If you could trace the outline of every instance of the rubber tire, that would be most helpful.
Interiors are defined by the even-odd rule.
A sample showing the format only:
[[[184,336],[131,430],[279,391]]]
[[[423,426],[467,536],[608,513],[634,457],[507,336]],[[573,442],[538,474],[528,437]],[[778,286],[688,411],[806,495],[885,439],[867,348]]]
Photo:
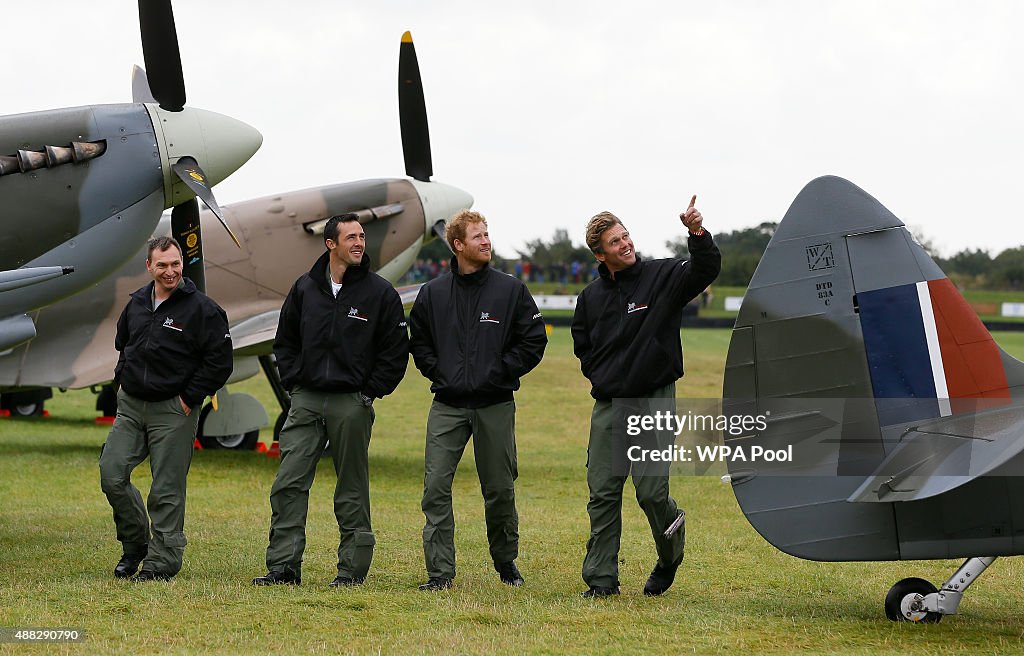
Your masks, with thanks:
[[[886,596],[885,603],[885,612],[888,619],[892,621],[912,621],[902,614],[901,603],[906,596],[916,594],[927,595],[937,592],[937,588],[930,582],[921,578],[911,577],[902,580],[893,585]],[[927,612],[923,618],[915,623],[937,623],[942,620],[943,614],[937,612]]]
[[[246,451],[255,450],[259,435],[258,429],[244,433],[226,436],[210,437],[204,435],[203,430],[206,418],[212,410],[212,404],[206,404],[203,408],[200,415],[197,433],[197,438],[203,449],[215,450],[220,449]]]
[[[42,416],[44,412],[44,401],[38,401],[29,403],[19,404],[10,406],[9,411],[12,417],[29,417]]]

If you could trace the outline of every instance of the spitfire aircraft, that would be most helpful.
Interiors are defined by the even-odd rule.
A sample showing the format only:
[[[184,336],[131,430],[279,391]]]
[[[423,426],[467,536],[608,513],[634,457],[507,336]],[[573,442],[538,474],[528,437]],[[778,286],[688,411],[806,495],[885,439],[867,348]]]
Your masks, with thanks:
[[[28,313],[89,288],[125,263],[152,234],[164,209],[193,204],[197,193],[214,203],[209,187],[226,178],[250,158],[261,145],[262,136],[250,126],[227,116],[185,106],[185,89],[170,0],[139,0],[139,15],[144,57],[151,71],[153,97],[147,102],[65,108],[0,117],[0,206],[4,207],[0,243],[0,353],[34,338],[37,328]]]
[[[1024,555],[1024,364],[1003,352],[952,283],[894,215],[861,189],[841,178],[823,177],[810,182],[794,201],[771,240],[752,279],[736,321],[729,348],[723,394],[727,415],[764,417],[761,429],[724,439],[733,448],[792,451],[792,462],[727,460],[732,489],[747,520],[767,541],[787,554],[818,561],[877,561],[964,558],[968,560],[939,588],[918,577],[896,582],[884,600],[887,618],[932,623],[956,611],[965,591],[998,556]]]
[[[412,37],[407,33],[402,37],[399,68],[399,110],[407,174],[414,179],[385,179],[357,181],[280,194],[224,206],[221,211],[228,226],[239,238],[241,248],[236,247],[227,233],[205,229],[216,220],[210,211],[198,216],[204,229],[202,245],[183,237],[187,277],[201,277],[204,261],[207,291],[228,313],[236,358],[232,383],[257,374],[262,366],[284,411],[289,404],[270,354],[282,303],[292,284],[323,251],[322,229],[330,216],[356,213],[366,232],[368,253],[374,270],[394,283],[409,269],[424,242],[441,233],[447,217],[473,204],[473,198],[461,189],[429,180],[433,173],[422,84]],[[52,387],[81,388],[109,382],[118,356],[113,347],[117,318],[130,293],[150,280],[143,267],[145,248],[89,291],[34,313],[38,334],[34,340],[0,356],[0,389],[18,401],[7,405],[17,414],[38,414]],[[212,413],[208,404],[200,421],[200,442],[207,447],[254,448],[259,428],[268,424],[267,413],[253,397],[223,391],[218,396],[218,412]],[[100,409],[113,415],[113,395],[108,390],[100,394]],[[137,73],[134,87],[136,96],[145,93],[145,78]],[[173,220],[163,219],[154,234],[169,234]],[[197,245],[203,249],[195,256],[189,256]]]

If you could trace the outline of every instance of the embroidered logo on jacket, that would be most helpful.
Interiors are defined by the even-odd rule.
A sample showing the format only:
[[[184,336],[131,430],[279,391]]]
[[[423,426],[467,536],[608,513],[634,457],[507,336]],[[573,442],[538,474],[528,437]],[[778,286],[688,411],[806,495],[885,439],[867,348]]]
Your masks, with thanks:
[[[478,321],[489,323],[499,324],[501,323],[499,319],[491,317],[490,313],[486,312],[481,312],[480,320]]]
[[[163,327],[171,329],[179,332],[183,332],[184,328],[181,324],[176,323],[169,315],[163,323]]]
[[[635,312],[642,311],[648,309],[648,305],[644,304],[638,304],[634,302],[630,302],[627,307],[627,315]]]
[[[350,307],[348,314],[348,318],[353,319],[357,319],[363,321],[368,321],[368,317],[361,315],[358,309],[354,307]]]

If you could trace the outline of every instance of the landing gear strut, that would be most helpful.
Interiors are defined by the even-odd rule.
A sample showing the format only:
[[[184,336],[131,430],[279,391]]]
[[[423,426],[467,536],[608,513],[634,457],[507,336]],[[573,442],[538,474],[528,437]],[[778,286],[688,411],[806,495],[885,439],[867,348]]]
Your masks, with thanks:
[[[968,560],[945,582],[939,591],[928,581],[918,578],[907,578],[896,583],[886,596],[885,605],[886,616],[892,621],[906,621],[924,623],[937,623],[946,615],[955,614],[966,590],[996,559],[996,557],[976,557]]]
[[[276,364],[275,358],[271,355],[263,355],[258,358],[259,362],[281,408],[281,412],[275,422],[273,436],[273,442],[279,442],[280,432],[290,407],[290,395],[283,385]]]

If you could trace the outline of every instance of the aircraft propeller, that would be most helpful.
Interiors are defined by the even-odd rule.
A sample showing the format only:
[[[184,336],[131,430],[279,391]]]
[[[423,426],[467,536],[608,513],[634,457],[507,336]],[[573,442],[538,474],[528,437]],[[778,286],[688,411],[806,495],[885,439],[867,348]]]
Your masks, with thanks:
[[[184,112],[186,95],[176,30],[170,0],[139,0],[139,17],[146,71],[136,66],[133,70],[133,101],[141,103],[156,102],[162,110],[174,113]],[[195,196],[173,206],[172,213],[172,236],[182,245],[187,276],[204,292],[205,286],[198,199],[202,199],[217,217],[235,244],[241,249],[239,241],[230,229],[212,192],[210,179],[195,157],[183,153],[171,166],[171,170]]]
[[[407,175],[422,182],[428,182],[433,173],[428,125],[422,82],[415,49],[410,32],[406,30],[401,39],[399,66],[399,85],[398,89],[400,122],[404,155]]]

